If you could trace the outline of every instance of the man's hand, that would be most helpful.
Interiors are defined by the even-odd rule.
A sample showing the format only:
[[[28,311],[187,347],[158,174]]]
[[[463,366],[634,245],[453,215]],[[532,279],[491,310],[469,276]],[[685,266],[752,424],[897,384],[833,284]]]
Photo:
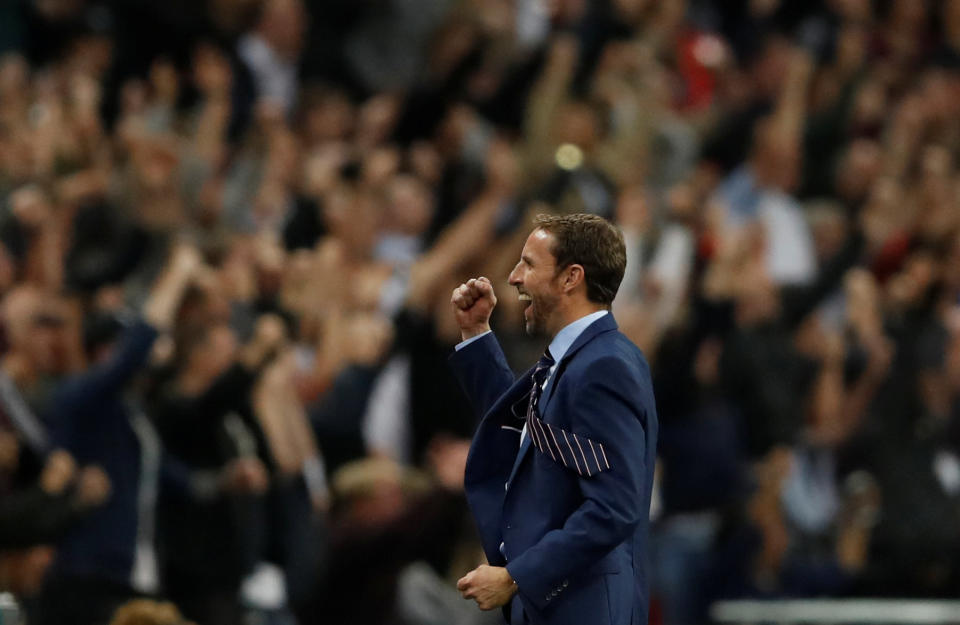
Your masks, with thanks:
[[[28,185],[13,192],[10,197],[11,212],[21,226],[30,231],[36,231],[47,225],[52,223],[53,209],[47,196],[37,187],[33,185]]]
[[[155,283],[149,296],[143,306],[143,317],[145,321],[159,331],[169,330],[173,324],[176,314],[186,290],[199,275],[204,267],[202,256],[195,246],[185,243],[179,243],[172,252],[164,271]]]
[[[49,495],[58,495],[64,492],[73,481],[76,474],[76,464],[72,455],[61,449],[56,449],[49,454],[39,480],[40,488]]]
[[[203,265],[203,259],[196,247],[191,244],[185,243],[181,243],[176,246],[171,255],[169,265],[171,270],[185,276],[193,277]]]
[[[517,586],[505,567],[495,567],[487,565],[481,565],[463,577],[458,581],[457,586],[463,598],[475,600],[481,610],[491,610],[506,605],[517,591]]]
[[[257,320],[253,337],[241,351],[240,359],[243,365],[250,370],[255,370],[262,366],[280,351],[287,339],[287,329],[283,320],[278,314],[269,313],[260,316]]]
[[[221,471],[220,478],[220,487],[222,491],[235,494],[263,494],[269,486],[269,476],[265,467],[259,459],[242,457],[234,459],[226,464]]]
[[[74,496],[74,500],[78,506],[85,509],[92,508],[102,505],[110,497],[112,488],[110,479],[101,467],[93,465],[81,468],[77,478]]]
[[[466,340],[490,330],[489,321],[491,314],[497,303],[497,299],[492,285],[486,277],[479,277],[462,284],[453,291],[451,301],[457,321],[460,327],[462,339]]]

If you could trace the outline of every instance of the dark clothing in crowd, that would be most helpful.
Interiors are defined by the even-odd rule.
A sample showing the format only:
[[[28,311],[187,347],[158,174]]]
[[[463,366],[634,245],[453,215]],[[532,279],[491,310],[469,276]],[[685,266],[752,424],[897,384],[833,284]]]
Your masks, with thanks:
[[[366,451],[362,433],[362,421],[368,398],[376,377],[378,370],[372,366],[347,366],[334,380],[330,388],[310,409],[310,421],[329,470],[334,471],[348,462],[364,456]]]
[[[56,393],[49,426],[52,440],[75,456],[80,464],[100,464],[111,480],[112,496],[108,504],[92,513],[86,521],[72,530],[60,544],[55,569],[57,576],[70,577],[101,576],[116,584],[128,584],[133,566],[140,522],[138,515],[141,492],[144,487],[143,464],[144,443],[130,420],[145,417],[124,400],[127,386],[145,364],[158,332],[145,322],[135,321],[124,333],[107,361],[65,382]]]
[[[0,549],[18,548],[55,542],[67,532],[69,528],[85,516],[84,512],[72,501],[70,491],[55,496],[45,492],[38,485],[26,489],[12,492],[5,492],[0,498]]]
[[[239,589],[242,580],[257,563],[264,530],[264,499],[255,495],[235,495],[219,492],[216,485],[221,467],[231,460],[244,456],[258,458],[263,452],[262,435],[251,414],[248,395],[257,375],[235,364],[199,396],[186,396],[177,390],[174,383],[169,383],[152,404],[151,413],[167,452],[185,464],[196,478],[207,481],[207,493],[200,497],[168,488],[161,490],[157,521],[165,590],[187,616],[205,623],[226,623],[240,614]]]
[[[440,491],[424,496],[414,497],[397,516],[385,522],[371,522],[354,518],[347,510],[331,528],[330,578],[317,603],[316,614],[321,615],[318,621],[332,625],[403,625],[396,611],[397,576],[405,566],[416,561],[425,561],[440,575],[445,575],[455,555],[456,548],[464,533],[472,531],[465,499],[459,494]]]
[[[73,600],[85,596],[89,602],[81,605],[101,606],[104,611],[141,592],[156,590],[156,578],[136,578],[135,563],[139,556],[146,559],[145,566],[156,565],[149,552],[144,555],[143,548],[153,549],[153,519],[156,489],[163,461],[158,439],[145,415],[126,400],[128,385],[145,364],[157,334],[155,329],[143,321],[134,321],[122,334],[112,354],[103,362],[64,382],[56,393],[48,422],[53,443],[71,452],[80,464],[100,464],[111,481],[112,495],[109,501],[71,529],[58,544],[57,558],[40,600],[39,623],[97,623],[102,616],[82,609],[72,613],[64,613]],[[134,585],[142,581],[145,585],[138,590]]]

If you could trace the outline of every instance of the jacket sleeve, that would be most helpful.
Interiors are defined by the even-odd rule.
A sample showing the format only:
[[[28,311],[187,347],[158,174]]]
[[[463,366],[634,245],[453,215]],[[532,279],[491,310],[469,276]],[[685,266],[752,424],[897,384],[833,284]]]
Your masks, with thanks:
[[[499,344],[493,333],[489,333],[452,354],[449,360],[452,370],[459,381],[478,418],[483,417],[501,395],[507,391],[516,379],[510,368]]]
[[[0,501],[0,549],[26,548],[35,545],[55,542],[76,522],[85,516],[85,512],[72,503],[70,494],[52,495],[45,492],[37,486],[33,486],[28,489],[5,495]]]
[[[68,381],[58,390],[55,402],[58,406],[74,410],[91,402],[101,401],[105,397],[119,392],[146,364],[153,344],[158,334],[157,330],[143,320],[137,320],[124,330],[114,351],[106,361],[93,367]]]
[[[644,405],[649,395],[640,386],[649,382],[637,368],[616,357],[606,357],[592,363],[587,375],[574,386],[567,406],[570,428],[579,437],[602,443],[605,460],[611,469],[577,478],[584,501],[567,519],[562,528],[550,531],[535,545],[510,561],[507,568],[517,584],[521,598],[539,610],[562,603],[562,596],[554,591],[576,582],[577,574],[589,569],[631,535],[648,512],[645,508],[647,483],[646,437],[648,407]]]

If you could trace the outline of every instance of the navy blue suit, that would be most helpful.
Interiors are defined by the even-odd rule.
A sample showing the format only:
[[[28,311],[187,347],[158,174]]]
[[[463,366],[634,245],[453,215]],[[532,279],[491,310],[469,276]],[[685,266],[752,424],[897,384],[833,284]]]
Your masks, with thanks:
[[[491,333],[469,344],[451,357],[451,365],[477,412],[483,416],[473,441],[466,465],[465,489],[489,564],[507,567],[519,590],[505,611],[513,625],[526,621],[539,625],[641,625],[647,622],[649,599],[646,557],[649,512],[658,426],[649,368],[640,350],[621,333],[610,314],[590,324],[566,351],[544,388],[538,407],[543,422],[559,436],[576,434],[583,445],[604,446],[600,465],[610,469],[584,474],[531,444],[531,436],[519,437],[533,370],[515,380],[497,341]]]

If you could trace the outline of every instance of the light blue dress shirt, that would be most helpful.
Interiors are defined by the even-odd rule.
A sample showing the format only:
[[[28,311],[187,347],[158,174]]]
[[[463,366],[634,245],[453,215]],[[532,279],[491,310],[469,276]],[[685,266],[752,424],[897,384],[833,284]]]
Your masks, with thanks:
[[[549,352],[555,361],[543,383],[544,387],[552,376],[561,360],[574,342],[586,328],[599,319],[608,314],[607,310],[601,310],[587,315],[578,319],[561,329],[553,339],[548,347]],[[492,332],[488,331],[463,341],[454,347],[458,351],[475,341]],[[527,435],[527,428],[525,423],[521,433],[521,446]],[[506,558],[503,541],[500,545],[500,552]],[[509,486],[509,482],[504,485],[506,490]]]
[[[608,314],[607,310],[600,310],[580,318],[567,325],[558,332],[549,345],[548,349],[555,362],[544,381],[545,386],[555,371],[559,363],[574,342],[586,328],[599,319]],[[488,331],[463,341],[454,347],[458,351],[492,331]],[[521,444],[526,435],[526,425],[524,425],[521,436]]]

